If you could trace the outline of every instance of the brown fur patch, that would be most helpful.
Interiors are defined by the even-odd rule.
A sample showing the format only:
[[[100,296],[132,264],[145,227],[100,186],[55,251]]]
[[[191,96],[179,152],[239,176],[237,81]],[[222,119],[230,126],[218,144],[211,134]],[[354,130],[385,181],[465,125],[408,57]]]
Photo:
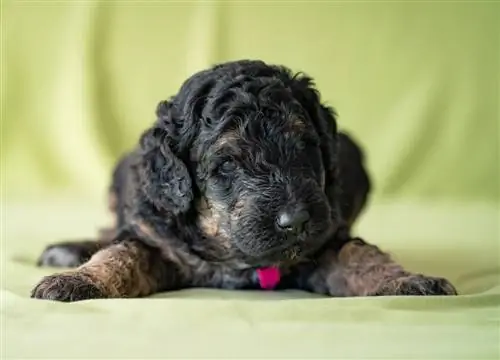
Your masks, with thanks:
[[[383,252],[377,247],[373,245],[367,244],[359,240],[352,240],[343,247],[338,256],[339,264],[342,268],[347,287],[352,294],[360,296],[364,296],[375,293],[382,285],[390,279],[397,278],[405,274],[403,267],[394,262],[389,255]]]
[[[299,132],[299,133],[303,132],[305,128],[305,124],[303,120],[303,119],[296,117],[292,119],[291,124],[291,130],[295,132]]]
[[[221,247],[228,248],[230,247],[229,240],[229,234],[227,234],[221,223],[225,217],[231,217],[239,211],[239,207],[234,209],[230,214],[225,214],[226,212],[224,208],[219,204],[213,202],[209,202],[206,198],[202,198],[197,202],[196,207],[198,214],[198,226],[204,235],[210,238],[216,239]]]
[[[96,253],[89,261],[78,268],[74,272],[86,275],[101,292],[107,297],[132,297],[145,296],[153,293],[157,291],[159,287],[158,281],[150,271],[150,257],[147,250],[142,246],[133,242],[122,242],[108,247]]]
[[[219,230],[220,223],[220,218],[217,213],[214,213],[214,211],[205,198],[202,198],[197,202],[196,207],[198,214],[198,224],[201,230],[206,236],[211,237],[217,237]]]
[[[289,262],[293,263],[296,260],[300,258],[300,247],[296,246],[294,246],[286,249],[282,252],[283,258],[282,264],[286,264]]]
[[[36,286],[32,293],[32,297],[64,301],[75,301],[96,298],[115,298],[138,297],[146,296],[165,288],[172,289],[176,287],[179,279],[175,268],[163,262],[158,253],[137,241],[125,240],[123,242],[111,245],[99,251],[87,262],[76,269],[46,277]]]
[[[456,295],[456,289],[445,279],[409,273],[400,265],[393,261],[389,255],[373,245],[368,244],[360,239],[353,239],[344,245],[338,254],[331,250],[325,251],[318,260],[317,268],[311,273],[307,281],[309,288],[316,292],[325,293],[332,296],[361,296],[384,295]]]
[[[367,244],[360,240],[355,239],[344,245],[338,254],[331,250],[326,250],[318,260],[317,268],[311,275],[308,281],[310,287],[315,291],[325,293],[334,296],[364,296],[375,293],[380,287],[388,279],[397,277],[404,273],[401,266],[393,262],[389,255],[381,251],[375,246]]]

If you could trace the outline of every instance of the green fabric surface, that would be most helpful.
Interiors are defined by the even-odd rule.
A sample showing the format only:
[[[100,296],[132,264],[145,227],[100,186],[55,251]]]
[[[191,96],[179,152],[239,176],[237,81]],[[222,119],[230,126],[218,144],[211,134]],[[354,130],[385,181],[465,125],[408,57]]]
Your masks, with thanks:
[[[500,223],[499,198],[500,2],[402,2],[166,1],[9,1],[2,1],[1,179],[2,185],[1,358],[331,358],[500,359]],[[55,270],[35,268],[34,261],[45,245],[58,239],[90,237],[107,221],[104,198],[111,168],[118,155],[134,144],[140,132],[153,121],[156,102],[173,94],[187,76],[213,63],[236,58],[259,58],[303,70],[315,78],[324,99],[338,110],[340,127],[349,131],[363,144],[374,183],[374,195],[355,232],[391,253],[410,270],[448,277],[457,287],[461,296],[424,298],[412,297],[330,299],[300,292],[235,292],[198,289],[157,295],[148,299],[102,300],[63,304],[28,299],[29,290],[42,276]]]

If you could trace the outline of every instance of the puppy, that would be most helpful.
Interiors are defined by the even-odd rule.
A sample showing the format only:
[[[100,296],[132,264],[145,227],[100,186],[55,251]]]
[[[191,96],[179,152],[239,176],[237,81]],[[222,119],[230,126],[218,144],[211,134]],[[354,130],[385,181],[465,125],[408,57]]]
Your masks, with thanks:
[[[364,165],[362,152],[348,135],[337,132],[336,115],[333,109],[323,105],[311,79],[303,74],[294,74],[287,68],[256,61],[245,60],[220,64],[194,75],[185,82],[176,95],[158,105],[156,122],[143,133],[136,148],[120,160],[114,172],[110,193],[110,208],[116,216],[116,224],[102,233],[96,241],[68,242],[49,246],[40,257],[38,264],[76,268],[43,278],[30,295],[35,298],[68,301],[101,298],[143,297],[159,292],[195,287],[234,289],[298,289],[330,296],[417,295],[456,295],[456,290],[447,280],[408,272],[377,247],[350,235],[351,227],[365,206],[370,190],[370,181]]]

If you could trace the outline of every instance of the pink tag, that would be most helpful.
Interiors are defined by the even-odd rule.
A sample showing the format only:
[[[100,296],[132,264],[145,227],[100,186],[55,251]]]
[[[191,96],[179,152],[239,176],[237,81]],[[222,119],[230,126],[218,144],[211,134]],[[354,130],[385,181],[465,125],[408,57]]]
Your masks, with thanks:
[[[280,280],[280,273],[279,268],[275,267],[267,267],[265,268],[260,268],[256,270],[261,288],[267,290],[271,290],[276,287]]]

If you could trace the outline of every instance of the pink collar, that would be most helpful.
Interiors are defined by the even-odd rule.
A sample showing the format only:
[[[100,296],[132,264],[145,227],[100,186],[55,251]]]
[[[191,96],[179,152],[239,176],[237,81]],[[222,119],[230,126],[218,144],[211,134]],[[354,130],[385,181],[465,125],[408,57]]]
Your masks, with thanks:
[[[256,270],[259,282],[260,287],[265,290],[272,290],[277,286],[280,281],[280,271],[278,267],[266,267],[264,268],[259,268]]]

